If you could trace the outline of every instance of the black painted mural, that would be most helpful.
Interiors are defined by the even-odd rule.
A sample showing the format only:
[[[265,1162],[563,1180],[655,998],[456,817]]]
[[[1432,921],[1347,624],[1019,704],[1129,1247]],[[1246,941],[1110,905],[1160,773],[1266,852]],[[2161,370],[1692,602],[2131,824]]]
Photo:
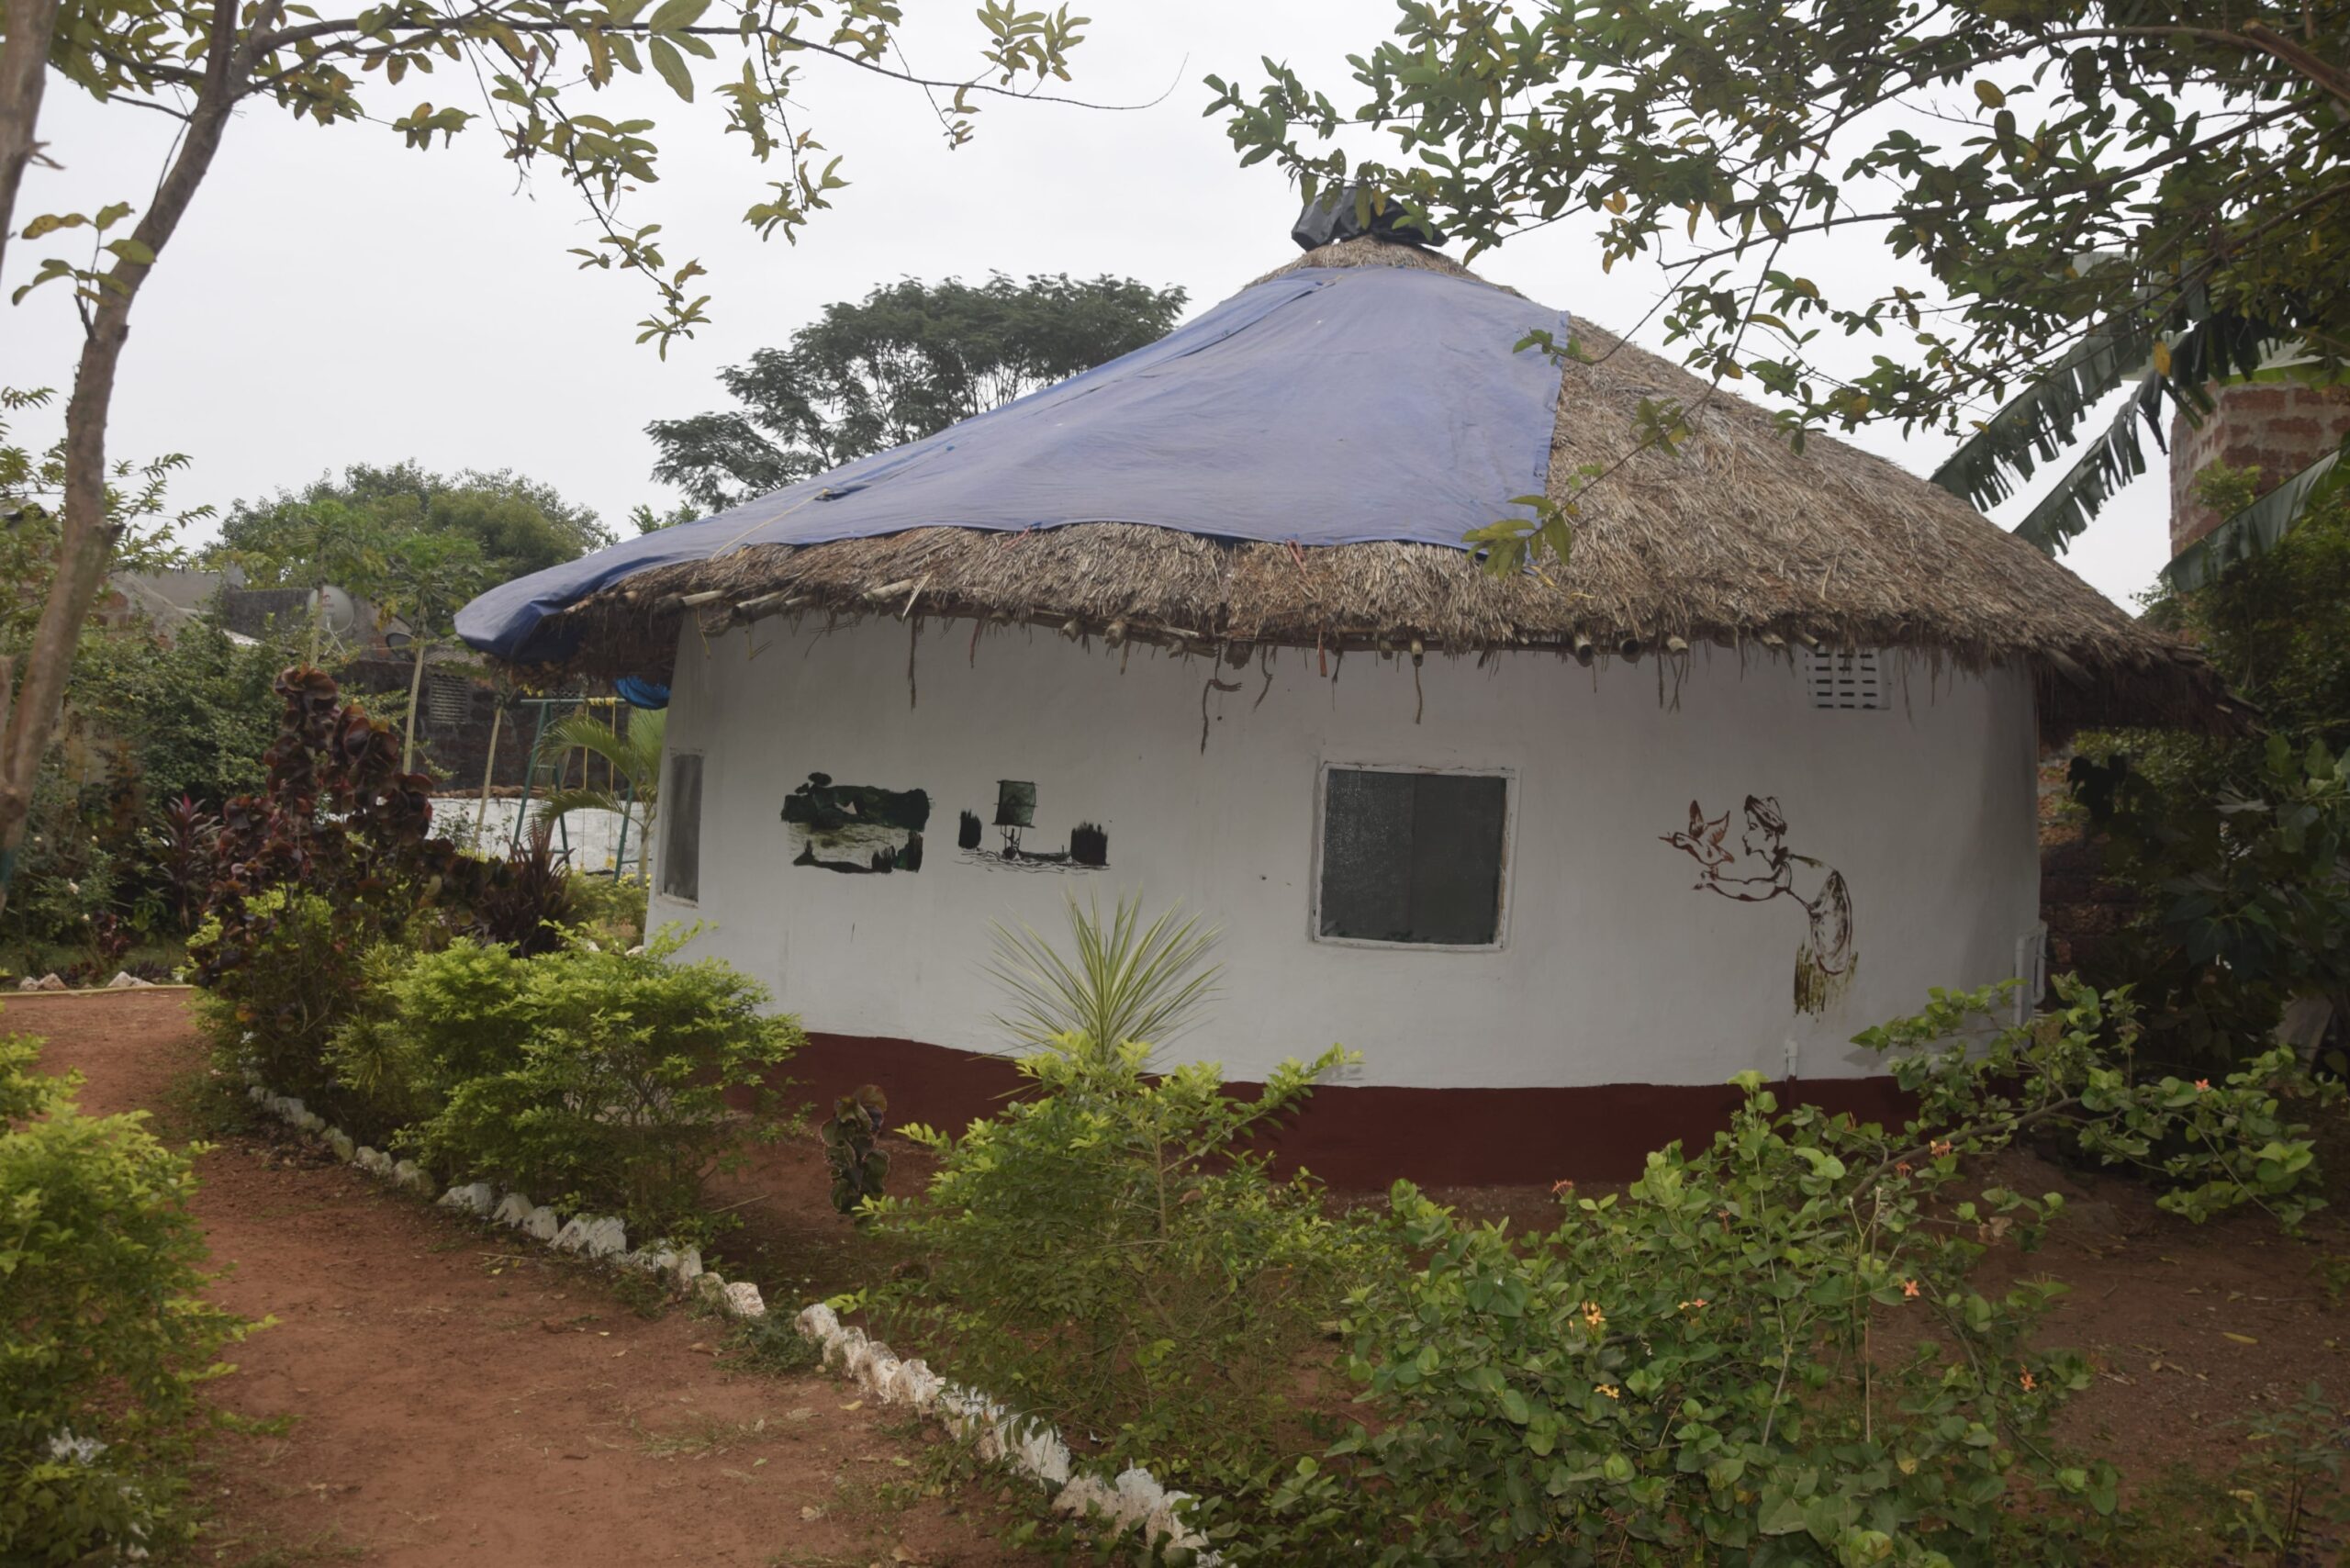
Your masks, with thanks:
[[[1037,824],[1038,790],[1034,780],[1000,780],[991,821],[997,843],[990,848],[980,813],[967,810],[959,812],[957,846],[965,860],[979,864],[1030,870],[1077,871],[1104,868],[1108,864],[1108,836],[1104,826],[1082,820],[1071,826],[1065,848],[1038,848],[1030,840]]]
[[[1841,872],[1813,857],[1793,853],[1784,842],[1789,826],[1775,797],[1748,796],[1743,801],[1741,830],[1736,849],[1729,847],[1730,811],[1709,820],[1697,801],[1690,802],[1688,828],[1660,838],[1690,855],[1700,866],[1696,888],[1739,902],[1763,903],[1787,897],[1806,911],[1807,930],[1796,957],[1792,997],[1798,1012],[1821,1014],[1847,988],[1858,961],[1852,898]]]
[[[931,808],[928,794],[922,790],[894,790],[874,786],[835,784],[828,774],[813,773],[784,801],[781,815],[797,852],[791,864],[850,874],[878,874],[921,871],[923,853],[923,830],[926,827]]]

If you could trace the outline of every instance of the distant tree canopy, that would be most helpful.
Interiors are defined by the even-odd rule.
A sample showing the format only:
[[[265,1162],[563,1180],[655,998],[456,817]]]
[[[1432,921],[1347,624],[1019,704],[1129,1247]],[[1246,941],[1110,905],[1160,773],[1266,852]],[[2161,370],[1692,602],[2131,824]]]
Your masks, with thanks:
[[[983,285],[909,280],[875,288],[863,301],[829,304],[819,320],[794,332],[789,347],[759,349],[747,363],[721,371],[721,381],[742,409],[654,422],[646,428],[661,451],[653,476],[677,486],[706,510],[716,511],[849,461],[932,434],[946,426],[1141,347],[1170,330],[1187,301],[1186,292],[1110,276],[1075,282],[1065,274],[1030,277],[1024,285],[998,273]]]
[[[1427,214],[1477,250],[1581,213],[1597,219],[1601,265],[1640,256],[1665,271],[1658,319],[1692,367],[1717,383],[1740,381],[1775,403],[1789,431],[1878,420],[1964,433],[2017,393],[1943,482],[1986,503],[2070,444],[2088,403],[2143,361],[2157,378],[2143,418],[2240,363],[2262,339],[2299,341],[2321,378],[2350,364],[2350,3],[2219,0],[2042,5],[1995,0],[1522,0],[1403,5],[1393,35],[1350,57],[1357,91],[1345,107],[1275,62],[1256,87],[1209,78],[1245,162],[1271,158],[1311,193],[1346,181]],[[2073,475],[2045,532],[2057,543],[2141,463],[2125,421]],[[1927,273],[1948,302],[1864,263],[1869,249]],[[1866,339],[1869,364],[1822,363],[1820,333]],[[1825,239],[1850,259],[1840,278],[1802,275]],[[1674,409],[1664,409],[1638,439],[1672,439]],[[1375,133],[1379,155],[1352,156]]]
[[[396,0],[332,18],[285,0],[236,6],[192,0],[0,0],[0,261],[16,263],[14,304],[36,292],[74,312],[82,332],[59,458],[56,547],[43,558],[47,587],[22,653],[0,659],[0,914],[38,775],[62,707],[78,636],[120,538],[105,434],[135,303],[208,178],[230,120],[267,105],[320,127],[366,121],[424,151],[480,125],[467,142],[496,147],[525,180],[541,168],[585,206],[588,229],[573,251],[584,265],[637,277],[655,295],[637,338],[666,348],[710,320],[701,263],[670,254],[663,223],[635,221],[631,196],[657,182],[663,151],[653,118],[610,118],[588,111],[585,99],[628,78],[657,76],[681,102],[714,107],[755,167],[759,191],[740,211],[758,235],[793,237],[848,183],[811,116],[803,73],[829,71],[867,90],[852,95],[863,109],[884,81],[918,114],[912,87],[953,147],[969,140],[981,99],[1056,100],[1086,19],[987,0],[969,21],[959,69],[933,74],[910,64],[894,0],[791,0],[783,6],[688,0],[609,5],[489,0],[458,8]],[[104,106],[127,105],[178,122],[154,181],[129,180],[135,198],[20,219],[17,203],[28,165],[65,166],[40,108],[52,78]],[[480,108],[416,98],[444,62],[446,89]]]
[[[431,474],[410,460],[388,466],[352,465],[338,478],[321,477],[297,492],[282,492],[263,500],[236,502],[224,519],[214,558],[237,561],[257,580],[307,582],[319,508],[326,502],[364,515],[374,532],[389,535],[432,534],[469,540],[488,567],[501,577],[518,576],[557,565],[614,542],[593,510],[567,502],[550,486],[509,471],[464,471],[449,476]]]

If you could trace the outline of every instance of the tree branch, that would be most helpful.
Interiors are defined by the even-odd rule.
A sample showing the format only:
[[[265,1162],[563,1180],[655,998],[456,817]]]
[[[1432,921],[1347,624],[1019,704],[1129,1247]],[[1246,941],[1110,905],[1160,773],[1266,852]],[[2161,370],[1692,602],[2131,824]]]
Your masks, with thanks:
[[[1049,103],[1107,112],[1133,112],[1150,107],[1157,100],[1130,104],[1105,104],[999,85],[976,78],[961,81],[929,77],[896,69],[847,50],[761,28],[751,35],[781,42],[787,50],[824,55],[886,79],[929,89],[975,92],[1027,102]],[[655,37],[652,28],[643,23],[597,26],[589,29],[565,22],[500,19],[497,25],[517,34],[577,36],[588,30],[637,39]],[[295,26],[265,36],[256,33],[260,55],[269,54],[288,44],[361,30],[360,18],[352,17]],[[466,31],[462,22],[386,24],[377,33],[402,33],[437,39]],[[690,26],[667,30],[670,34],[741,40],[745,37],[738,26]]]

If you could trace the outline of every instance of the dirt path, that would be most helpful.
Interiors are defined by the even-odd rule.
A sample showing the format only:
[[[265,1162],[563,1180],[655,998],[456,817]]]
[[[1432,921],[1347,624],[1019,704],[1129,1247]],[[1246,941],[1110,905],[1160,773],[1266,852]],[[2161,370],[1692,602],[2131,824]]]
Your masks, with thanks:
[[[222,1406],[254,1419],[290,1417],[279,1434],[218,1438],[206,1478],[216,1521],[202,1559],[232,1566],[347,1562],[406,1568],[471,1564],[559,1568],[683,1562],[812,1568],[1018,1562],[953,1495],[923,1495],[921,1438],[901,1428],[879,1430],[876,1412],[830,1379],[740,1368],[720,1349],[724,1325],[679,1308],[652,1321],[632,1313],[596,1272],[420,1205],[307,1150],[260,1136],[229,1138],[201,1159],[197,1211],[222,1276],[212,1294],[223,1306],[276,1323],[234,1352],[240,1370],[216,1386]],[[0,1028],[45,1037],[43,1067],[84,1072],[87,1110],[164,1109],[203,1052],[185,1014],[184,992],[9,999]]]

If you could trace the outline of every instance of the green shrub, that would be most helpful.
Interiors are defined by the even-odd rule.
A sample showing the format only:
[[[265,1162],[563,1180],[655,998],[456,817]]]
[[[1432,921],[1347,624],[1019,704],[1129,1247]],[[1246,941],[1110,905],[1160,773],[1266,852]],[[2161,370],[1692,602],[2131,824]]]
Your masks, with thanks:
[[[175,626],[168,642],[140,629],[86,634],[78,651],[71,686],[74,711],[85,724],[110,742],[150,810],[185,794],[217,811],[230,795],[259,788],[264,778],[263,755],[274,737],[280,707],[271,685],[293,652],[282,639],[239,643],[207,617],[196,616]]]
[[[364,1139],[389,1129],[367,1100],[342,1092],[326,1061],[327,1049],[336,1032],[364,1002],[362,934],[350,928],[328,898],[275,886],[244,901],[241,940],[224,944],[218,920],[208,919],[191,938],[191,946],[220,955],[196,1002],[196,1019],[224,1067],[252,1070],[275,1092],[294,1095]]]
[[[2131,751],[2107,738],[2088,740],[2069,767],[2074,793],[2100,839],[2109,873],[2140,891],[2142,902],[2112,945],[2117,971],[2143,1001],[2154,1047],[2174,1061],[2228,1062],[2266,1049],[2285,1005],[2297,995],[2350,997],[2350,889],[2339,873],[2350,848],[2350,752],[2337,757],[2319,740],[2300,750],[2274,734],[2263,745],[2236,744],[2224,773],[2212,759],[2214,744],[2202,737],[2141,737]]]
[[[412,945],[437,948],[460,933],[531,953],[554,946],[573,890],[540,836],[503,860],[481,860],[431,834],[430,778],[402,770],[399,733],[342,697],[334,680],[314,668],[285,669],[274,684],[281,700],[277,739],[266,754],[265,794],[232,798],[205,851],[214,873],[204,923],[187,943],[193,975],[205,992],[198,1017],[228,1063],[257,1071],[273,1090],[295,1094],[360,1138],[377,1142],[398,1124],[400,1111],[340,1081],[326,1057],[336,1031],[369,1005],[363,983],[363,955]]]
[[[903,1244],[920,1263],[867,1298],[877,1322],[896,1340],[917,1345],[946,1372],[1013,1406],[1050,1417],[1073,1437],[1098,1436],[1116,1462],[1144,1463],[1171,1481],[1263,1452],[1293,1393],[1300,1361],[1360,1264],[1348,1229],[1324,1217],[1318,1188],[1305,1176],[1277,1183],[1246,1146],[1251,1136],[1306,1097],[1315,1077],[1344,1058],[1336,1048],[1309,1065],[1283,1064],[1252,1102],[1227,1095],[1214,1064],[1187,1064],[1155,1079],[1144,1071],[1148,1047],[1135,1042],[1108,1052],[1072,1034],[1017,1064],[1036,1092],[955,1138],[915,1125],[902,1131],[941,1156],[926,1193],[871,1204],[880,1233]]]
[[[84,1117],[71,1100],[73,1081],[33,1074],[30,1041],[0,1038],[0,1560],[11,1563],[72,1563],[101,1547],[162,1549],[186,1538],[180,1469],[200,1415],[197,1385],[220,1370],[216,1357],[248,1327],[199,1299],[203,1242],[185,1204],[196,1185],[188,1159],[167,1150],[143,1128],[143,1114]]]
[[[1348,1057],[1337,1047],[1310,1065],[1283,1064],[1254,1101],[1226,1095],[1217,1066],[1200,1062],[1151,1076],[1152,1044],[1187,1026],[1214,991],[1214,932],[1170,913],[1145,924],[1136,902],[1122,899],[1110,916],[1070,900],[1070,955],[1031,930],[997,927],[993,971],[1012,1002],[1001,1024],[1035,1050],[1016,1063],[1034,1092],[955,1138],[914,1124],[901,1130],[941,1157],[927,1191],[911,1199],[864,1198],[857,1212],[912,1255],[911,1265],[863,1298],[879,1325],[974,1387],[1058,1424],[1072,1439],[1099,1439],[1115,1461],[1147,1464],[1169,1480],[1261,1468],[1283,1451],[1277,1439],[1307,1350],[1360,1267],[1356,1231],[1324,1216],[1319,1188],[1305,1175],[1277,1183],[1249,1141],[1304,1099],[1317,1075]]]
[[[690,934],[669,931],[633,955],[599,947],[576,933],[560,949],[529,958],[461,938],[441,953],[387,956],[370,966],[369,1017],[342,1033],[332,1054],[346,1084],[413,1118],[400,1139],[450,1180],[487,1179],[520,1187],[542,1201],[622,1215],[640,1234],[693,1235],[706,1177],[738,1158],[747,1138],[778,1135],[781,1079],[775,1072],[805,1040],[794,1020],[761,1015],[767,992],[721,960],[672,961]],[[730,1092],[749,1103],[745,1112],[730,1107]]]
[[[66,775],[61,756],[52,756],[37,775],[8,903],[0,915],[0,940],[28,972],[38,972],[56,948],[76,953],[91,945],[98,921],[117,912],[118,896],[125,879],[122,862],[102,830],[103,790],[80,789]]]
[[[2148,1048],[2169,1060],[2224,1063],[2264,1049],[2285,1005],[2298,996],[2333,997],[2338,1015],[2350,1000],[2350,899],[2339,872],[2350,829],[2350,489],[2318,503],[2285,538],[2194,590],[2151,596],[2146,619],[2193,641],[2260,717],[2257,730],[2236,737],[2154,730],[2082,735],[2072,771],[2073,792],[2101,847],[2109,875],[2136,896],[2122,930],[2088,946],[2099,984],[2128,983],[2143,1007]],[[2197,476],[2199,498],[2226,517],[2258,493],[2258,474],[2215,465]]]
[[[2350,1448],[2350,1417],[2328,1402],[2322,1385],[2312,1382],[2293,1405],[2264,1413],[2244,1423],[2244,1459],[2230,1473],[2226,1489],[2234,1506],[2225,1532],[2245,1549],[2247,1562],[2263,1562],[2281,1567],[2322,1561],[2328,1546],[2339,1551],[2343,1528],[2350,1525],[2350,1493],[2344,1486],[2345,1448]]]
[[[1669,1146],[1623,1195],[1570,1202],[1556,1231],[1531,1238],[1470,1223],[1399,1183],[1388,1226],[1398,1254],[1426,1260],[1375,1279],[1347,1304],[1348,1362],[1375,1417],[1292,1476],[1235,1542],[1267,1562],[1424,1563],[1518,1562],[1976,1564],[2083,1562],[2117,1500],[2114,1467],[2064,1456],[2051,1437],[2052,1417],[2091,1377],[2084,1357],[2042,1347],[2034,1334],[2061,1285],[2035,1278],[1987,1291],[1972,1275],[1993,1242],[2032,1248],[2060,1199],[1966,1185],[1964,1161],[2006,1148],[2024,1130],[2062,1131],[2094,1159],[2148,1167],[2167,1185],[2164,1205],[2193,1218],[2255,1203],[2292,1224],[2317,1204],[2306,1130],[2282,1119],[2279,1089],[2306,1087],[2284,1051],[2254,1059],[2221,1082],[2134,1076],[2128,1004],[2064,980],[2060,1012],[1983,1041],[1996,991],[1937,998],[1924,1014],[1865,1034],[1920,1104],[1918,1118],[1894,1130],[1779,1103],[1749,1073],[1732,1125],[1699,1154]]]
[[[628,948],[644,940],[647,914],[647,884],[634,877],[615,877],[572,872],[569,877],[573,909],[572,923],[586,929],[600,945]]]

